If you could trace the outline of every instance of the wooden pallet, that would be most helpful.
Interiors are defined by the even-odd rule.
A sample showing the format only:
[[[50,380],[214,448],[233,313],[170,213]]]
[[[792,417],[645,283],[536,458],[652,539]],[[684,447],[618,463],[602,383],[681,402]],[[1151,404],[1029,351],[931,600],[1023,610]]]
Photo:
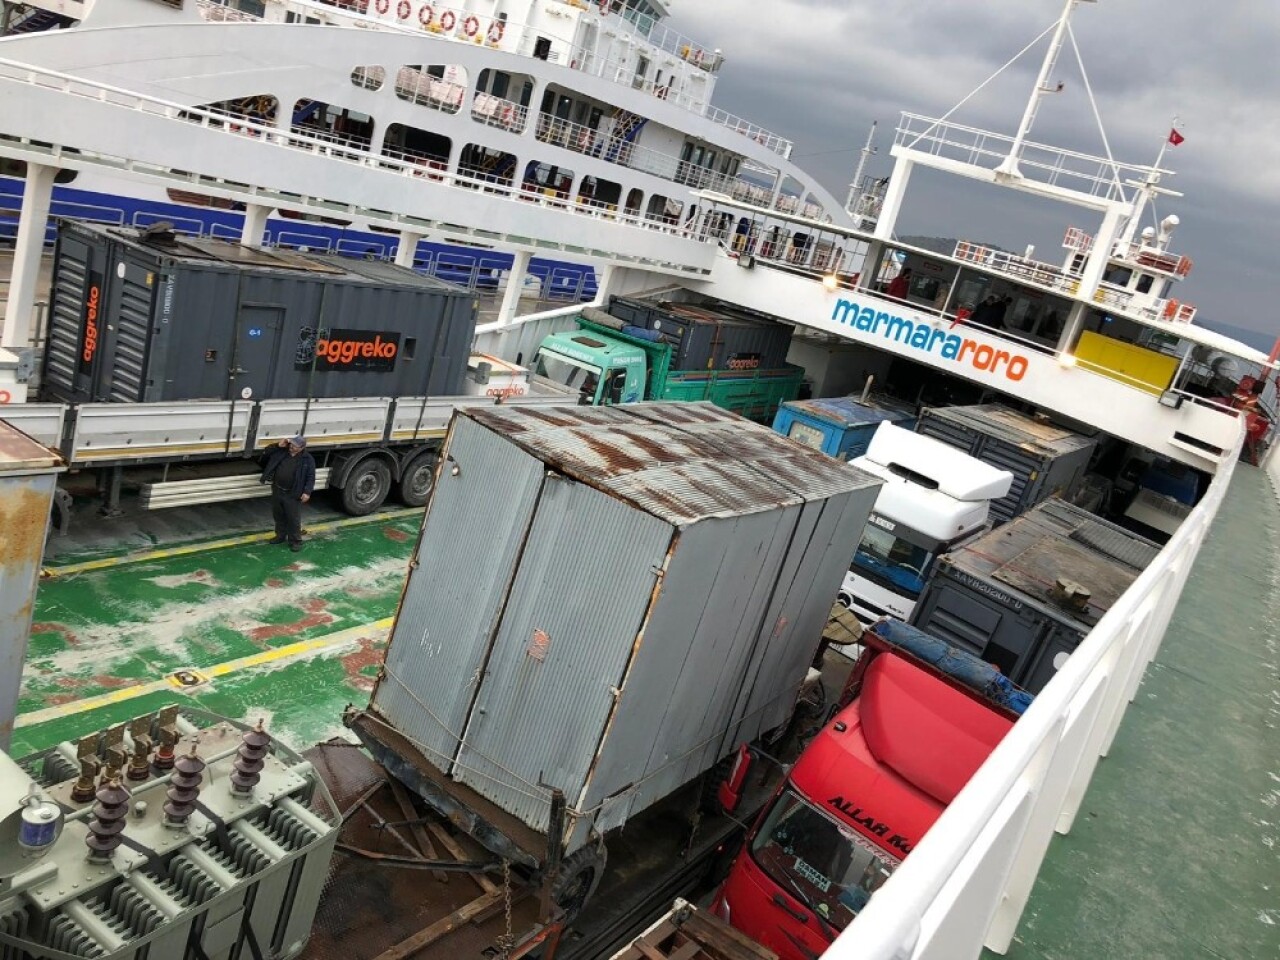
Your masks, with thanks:
[[[756,943],[724,922],[678,898],[670,911],[623,950],[615,955],[611,960],[778,960],[777,955]]]

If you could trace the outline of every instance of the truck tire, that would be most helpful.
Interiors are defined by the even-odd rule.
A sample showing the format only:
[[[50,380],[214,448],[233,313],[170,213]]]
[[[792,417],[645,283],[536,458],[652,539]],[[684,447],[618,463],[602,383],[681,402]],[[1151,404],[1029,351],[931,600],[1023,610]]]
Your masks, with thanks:
[[[434,474],[438,458],[432,453],[425,453],[417,456],[405,467],[398,483],[397,494],[400,501],[410,507],[424,506],[429,497],[434,484]]]
[[[353,516],[363,516],[371,513],[383,504],[388,494],[391,484],[391,473],[387,463],[375,455],[357,465],[348,476],[341,492],[341,500],[344,511]]]
[[[606,852],[603,845],[593,843],[578,850],[563,860],[551,890],[551,898],[564,911],[566,922],[570,922],[577,917],[598,888],[605,868]]]

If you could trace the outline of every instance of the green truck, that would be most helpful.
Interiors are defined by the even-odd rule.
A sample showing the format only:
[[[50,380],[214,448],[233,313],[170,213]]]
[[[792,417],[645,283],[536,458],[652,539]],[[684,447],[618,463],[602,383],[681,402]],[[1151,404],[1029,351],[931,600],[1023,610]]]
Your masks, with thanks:
[[[705,365],[696,369],[675,369],[678,344],[676,334],[640,328],[596,308],[584,308],[575,330],[548,335],[541,343],[532,366],[536,374],[577,390],[581,405],[609,405],[644,401],[709,401],[750,419],[770,423],[780,404],[797,398],[804,375],[803,368],[787,363],[761,370],[759,354],[746,351],[704,361]]]

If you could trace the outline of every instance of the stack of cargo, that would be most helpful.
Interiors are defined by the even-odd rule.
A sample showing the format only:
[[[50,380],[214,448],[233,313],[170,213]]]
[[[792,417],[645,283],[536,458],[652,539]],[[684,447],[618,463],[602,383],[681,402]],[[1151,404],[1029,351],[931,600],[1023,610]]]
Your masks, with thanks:
[[[923,409],[917,421],[916,431],[943,441],[986,463],[1014,474],[1013,483],[1007,496],[991,502],[991,517],[996,524],[1006,522],[1051,496],[1068,497],[1084,477],[1096,445],[1095,440],[1043,419],[1032,417],[998,404]]]
[[[476,302],[468,292],[387,262],[254,248],[198,237],[179,237],[165,230],[129,231],[66,221],[60,225],[43,383],[49,396],[69,402],[168,402],[172,401],[419,396],[461,395],[475,326]]]
[[[629,325],[623,330],[633,336],[645,331],[651,335],[660,334],[672,347],[671,370],[771,370],[785,367],[792,333],[792,327],[775,320],[717,304],[697,304],[669,301],[649,301],[613,296],[607,313]]]
[[[569,809],[564,839],[567,853],[626,820],[708,769],[738,745],[786,722],[817,648],[852,548],[875,500],[880,481],[708,403],[552,408],[474,408],[456,414],[369,714],[383,742],[412,744],[416,770],[473,823],[477,810],[535,861],[546,846],[528,833],[548,831],[550,788],[563,790]]]
[[[1096,624],[1160,551],[1157,544],[1053,497],[1012,522],[958,548],[940,559],[911,619],[916,627],[975,655],[998,668],[1010,680],[1035,694],[1039,692]]]

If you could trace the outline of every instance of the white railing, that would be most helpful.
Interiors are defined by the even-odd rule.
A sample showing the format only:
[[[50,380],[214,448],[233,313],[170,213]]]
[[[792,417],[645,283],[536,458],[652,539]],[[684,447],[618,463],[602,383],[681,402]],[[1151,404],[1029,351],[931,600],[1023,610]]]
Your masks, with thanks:
[[[984,947],[1002,954],[1008,950],[1053,834],[1070,831],[1099,758],[1108,753],[1121,719],[1159,645],[1204,538],[1228,490],[1243,438],[1242,429],[1233,450],[1222,462],[1207,493],[1152,563],[1110,609],[915,849],[825,955],[826,960],[950,960],[977,957]]]
[[[565,204],[528,196],[516,179],[490,178],[472,172],[438,173],[418,157],[405,159],[357,146],[339,137],[286,130],[222,112],[172,102],[16,61],[0,58],[0,82],[17,82],[178,122],[258,140],[263,143],[377,170],[392,171],[411,177],[427,176],[448,186],[475,189],[481,185],[486,191],[513,200],[537,202],[587,216],[600,216],[594,207]],[[113,168],[161,173],[169,180],[200,185],[216,181],[218,189],[233,192],[253,202],[280,200],[287,206],[302,206],[321,211],[360,213],[378,221],[388,219],[384,212],[367,210],[347,202],[234,184],[187,170],[180,171],[157,166],[139,158],[101,155],[84,146],[72,144],[41,148],[43,153],[65,154],[67,162],[104,164]],[[680,223],[639,214],[612,213],[609,220],[623,225],[685,236]],[[16,139],[0,133],[0,141]]]
[[[411,0],[411,18],[397,22],[311,0],[272,0],[289,12],[328,23],[415,33],[427,32],[437,37],[472,43],[481,43],[493,49],[512,50],[527,56],[532,54],[534,33],[515,21],[497,21],[477,17],[461,8],[452,8],[422,0]],[[567,55],[552,58],[582,72],[647,92],[753,140],[785,158],[789,159],[794,143],[744,119],[711,106],[695,92],[673,91],[647,80],[636,81],[633,64],[600,56],[594,49],[569,44]],[[717,53],[706,54],[706,49],[681,34],[662,28],[647,33],[630,24],[636,39],[645,44],[675,55],[699,69],[715,73],[724,59]],[[197,0],[205,20],[253,21],[262,19],[226,6],[226,0]],[[421,24],[419,18],[425,6],[432,15],[428,25]],[[525,47],[516,51],[515,38],[527,36]],[[586,10],[586,2],[559,1]],[[470,23],[477,32],[472,36],[465,32]],[[391,7],[398,8],[398,0]]]
[[[1028,141],[1023,143],[1018,161],[1020,170],[1027,179],[1071,190],[1104,200],[1124,202],[1123,182],[1128,179],[1147,180],[1151,169]],[[1009,156],[1015,139],[1007,135],[904,112],[895,136],[895,145],[976,166],[994,169]]]

